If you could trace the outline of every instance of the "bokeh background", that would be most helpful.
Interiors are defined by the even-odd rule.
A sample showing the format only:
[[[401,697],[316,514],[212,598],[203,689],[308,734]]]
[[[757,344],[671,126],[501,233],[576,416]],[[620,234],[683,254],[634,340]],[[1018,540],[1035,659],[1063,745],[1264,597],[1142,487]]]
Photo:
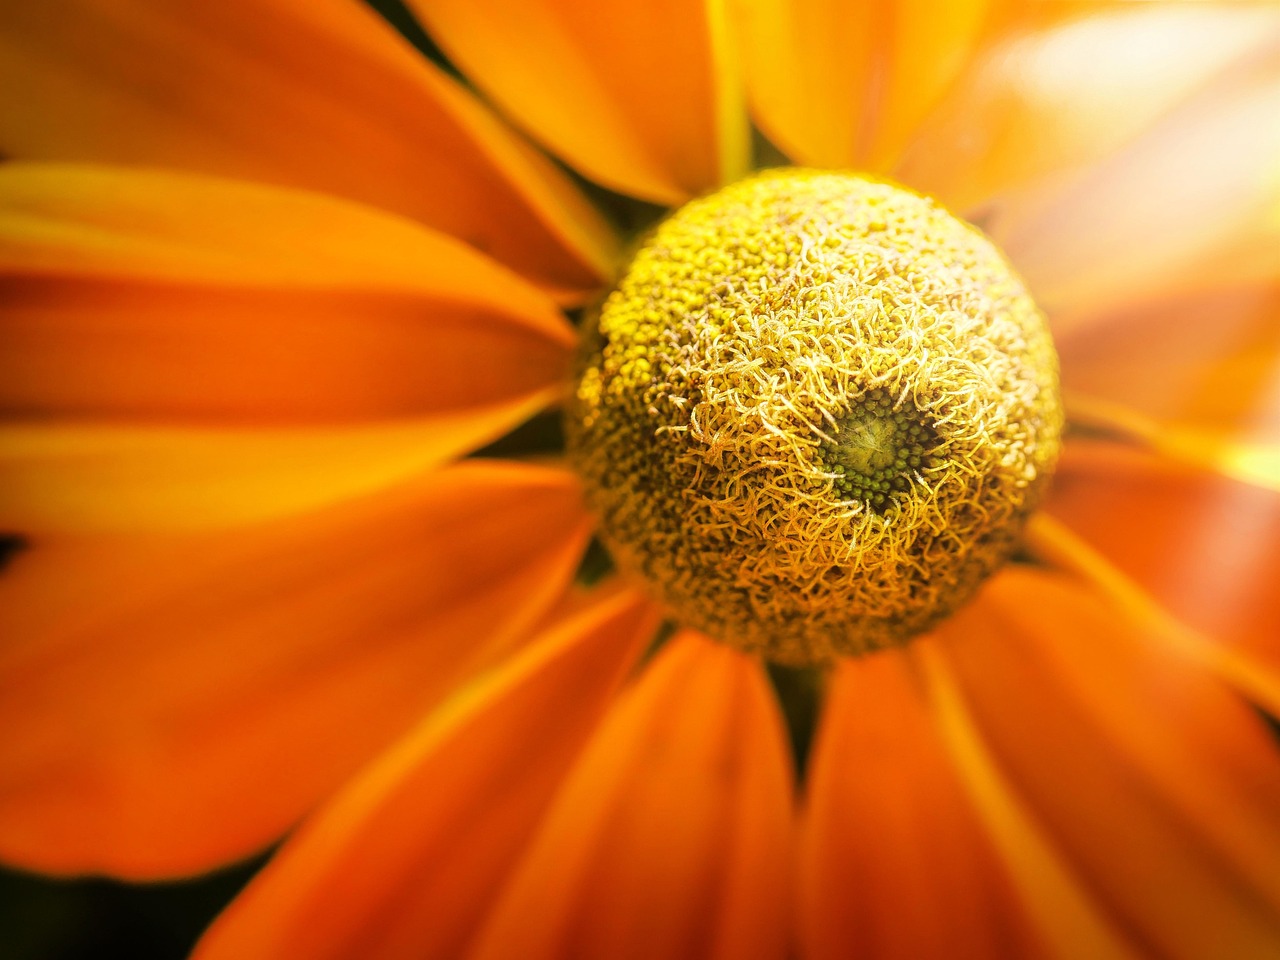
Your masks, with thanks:
[[[96,878],[59,881],[12,871],[0,871],[0,960],[112,960],[183,960],[205,927],[248,880],[260,864],[257,860],[192,881],[134,886]]]

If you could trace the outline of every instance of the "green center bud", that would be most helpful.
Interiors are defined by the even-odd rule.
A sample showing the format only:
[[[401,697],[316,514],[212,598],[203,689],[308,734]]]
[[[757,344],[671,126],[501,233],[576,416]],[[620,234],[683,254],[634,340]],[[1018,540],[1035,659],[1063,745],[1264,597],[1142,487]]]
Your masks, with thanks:
[[[584,333],[576,390],[566,413],[570,456],[582,475],[605,541],[622,568],[644,578],[680,621],[733,645],[791,664],[812,664],[905,642],[956,609],[1008,557],[1056,462],[1062,424],[1056,357],[1045,319],[1001,254],[986,238],[930,200],[893,185],[849,174],[790,169],[765,173],[683,206],[649,236]]]

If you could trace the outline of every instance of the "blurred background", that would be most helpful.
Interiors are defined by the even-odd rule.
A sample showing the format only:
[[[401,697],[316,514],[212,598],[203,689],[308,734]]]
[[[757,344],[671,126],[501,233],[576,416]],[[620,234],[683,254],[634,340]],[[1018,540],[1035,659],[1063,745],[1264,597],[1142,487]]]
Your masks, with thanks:
[[[188,882],[130,885],[100,879],[54,880],[18,872],[0,871],[0,960],[107,960],[118,957],[133,960],[183,960],[203,930],[264,861],[260,859]]]

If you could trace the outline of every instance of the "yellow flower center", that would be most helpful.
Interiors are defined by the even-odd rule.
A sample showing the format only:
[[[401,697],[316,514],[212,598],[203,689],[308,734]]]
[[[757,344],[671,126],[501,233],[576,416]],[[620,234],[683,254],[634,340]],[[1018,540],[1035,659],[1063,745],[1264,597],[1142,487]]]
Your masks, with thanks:
[[[893,185],[850,174],[788,169],[763,173],[684,206],[651,233],[587,328],[566,426],[570,455],[582,475],[605,541],[621,567],[643,577],[679,620],[721,640],[786,664],[812,664],[905,642],[956,609],[1009,555],[1057,460],[1062,422],[1055,353],[1046,321],[1000,252],[983,235],[932,201]]]

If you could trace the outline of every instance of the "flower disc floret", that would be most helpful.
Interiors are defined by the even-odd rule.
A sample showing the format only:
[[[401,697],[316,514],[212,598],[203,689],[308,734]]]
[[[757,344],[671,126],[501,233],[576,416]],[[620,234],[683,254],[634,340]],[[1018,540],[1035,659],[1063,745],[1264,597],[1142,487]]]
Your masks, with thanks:
[[[1056,356],[1045,318],[996,246],[933,201],[891,184],[851,174],[791,169],[763,173],[682,207],[651,233],[585,330],[576,387],[567,412],[568,447],[601,522],[602,536],[621,566],[645,578],[679,620],[744,649],[787,663],[812,664],[905,642],[956,609],[1015,549],[1022,524],[1039,500],[1056,461],[1062,426]]]

